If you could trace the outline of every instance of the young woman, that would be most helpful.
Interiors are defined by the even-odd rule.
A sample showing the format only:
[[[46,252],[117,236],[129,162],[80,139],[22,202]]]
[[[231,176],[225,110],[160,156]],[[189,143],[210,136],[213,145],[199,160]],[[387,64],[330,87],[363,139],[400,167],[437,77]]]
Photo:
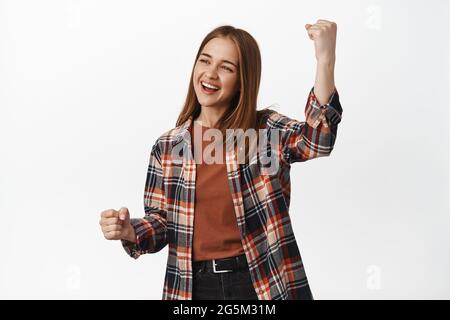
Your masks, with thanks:
[[[126,253],[135,258],[146,253],[156,253],[168,245],[169,249],[162,299],[284,299],[313,299],[289,217],[290,191],[290,164],[330,155],[336,139],[338,124],[341,120],[342,110],[334,83],[336,23],[319,19],[314,25],[304,25],[310,38],[314,41],[317,69],[315,83],[309,94],[305,109],[306,121],[300,122],[270,109],[258,110],[256,105],[261,73],[261,58],[257,42],[248,32],[229,26],[221,26],[210,32],[202,42],[197,54],[184,107],[179,115],[176,127],[161,135],[151,149],[144,195],[145,217],[130,219],[127,208],[105,210],[101,215],[100,224],[106,240],[121,240]],[[246,133],[259,131],[255,139],[238,140],[242,135],[235,135],[233,130]],[[207,136],[215,138],[213,143],[207,143]],[[261,161],[268,153],[270,161]]]

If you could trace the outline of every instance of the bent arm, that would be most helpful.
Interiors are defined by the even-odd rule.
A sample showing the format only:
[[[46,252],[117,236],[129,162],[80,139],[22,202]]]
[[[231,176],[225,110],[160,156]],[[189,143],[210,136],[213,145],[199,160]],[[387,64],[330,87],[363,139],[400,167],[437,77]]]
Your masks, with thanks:
[[[323,105],[319,103],[315,94],[313,86],[310,92],[307,101],[304,112],[307,121],[299,121],[278,113],[271,114],[271,126],[280,130],[280,147],[283,160],[289,164],[299,162],[330,155],[335,143],[338,125],[341,120],[342,114],[342,108],[339,99],[339,95],[336,88],[329,98],[327,103]]]
[[[131,219],[130,222],[134,229],[136,238],[134,243],[126,240],[122,240],[123,247],[130,256],[136,259],[141,255],[147,253],[154,253],[159,251],[167,245],[167,212],[164,210],[166,201],[163,184],[163,171],[161,163],[161,154],[158,146],[156,143],[152,149],[149,162],[145,187],[144,192],[144,205],[145,215],[143,218]]]

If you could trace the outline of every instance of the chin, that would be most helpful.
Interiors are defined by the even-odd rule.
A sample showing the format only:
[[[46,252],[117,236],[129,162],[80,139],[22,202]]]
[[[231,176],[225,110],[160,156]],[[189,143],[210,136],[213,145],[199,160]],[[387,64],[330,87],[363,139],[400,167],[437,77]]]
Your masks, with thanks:
[[[202,107],[206,107],[206,108],[210,107],[214,107],[216,105],[211,103],[208,101],[204,101],[206,100],[200,101],[199,99],[199,102]]]
[[[221,102],[221,99],[214,98],[202,97],[199,100],[199,96],[197,94],[197,99],[201,105],[207,107],[207,106],[216,105],[216,104]]]

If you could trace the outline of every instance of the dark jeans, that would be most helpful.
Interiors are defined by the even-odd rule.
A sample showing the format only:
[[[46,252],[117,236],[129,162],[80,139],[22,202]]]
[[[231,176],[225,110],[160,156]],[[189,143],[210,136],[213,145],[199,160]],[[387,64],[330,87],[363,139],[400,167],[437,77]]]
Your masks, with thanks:
[[[251,276],[247,265],[241,266],[238,270],[231,272],[219,273],[215,273],[204,265],[204,263],[200,263],[193,266],[193,300],[258,300],[255,290],[253,286]],[[300,296],[295,299],[301,300],[314,300],[312,293],[308,284],[300,292]]]
[[[194,268],[193,291],[193,300],[258,300],[255,289],[254,289],[248,267],[247,268],[231,272],[221,273],[213,273],[215,272],[205,270],[205,268]]]

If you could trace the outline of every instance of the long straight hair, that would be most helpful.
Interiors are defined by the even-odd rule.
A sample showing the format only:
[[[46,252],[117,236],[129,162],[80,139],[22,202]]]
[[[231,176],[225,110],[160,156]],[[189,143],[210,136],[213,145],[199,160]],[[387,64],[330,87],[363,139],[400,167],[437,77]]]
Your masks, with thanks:
[[[257,111],[257,100],[260,83],[261,73],[261,57],[259,47],[255,39],[247,31],[228,25],[224,25],[216,28],[207,34],[200,46],[196,56],[192,70],[187,96],[184,105],[175,125],[177,126],[181,125],[187,121],[191,115],[194,119],[198,117],[201,111],[201,106],[197,98],[193,85],[194,69],[200,54],[205,46],[211,39],[221,37],[227,37],[231,39],[237,47],[239,59],[239,68],[240,88],[230,102],[229,106],[214,127],[222,132],[222,136],[226,139],[226,129],[243,129],[244,132],[251,128],[258,130],[263,118],[262,116],[267,114],[268,108]],[[248,143],[246,140],[245,158],[247,163],[249,147]],[[256,138],[260,139],[258,133]]]

